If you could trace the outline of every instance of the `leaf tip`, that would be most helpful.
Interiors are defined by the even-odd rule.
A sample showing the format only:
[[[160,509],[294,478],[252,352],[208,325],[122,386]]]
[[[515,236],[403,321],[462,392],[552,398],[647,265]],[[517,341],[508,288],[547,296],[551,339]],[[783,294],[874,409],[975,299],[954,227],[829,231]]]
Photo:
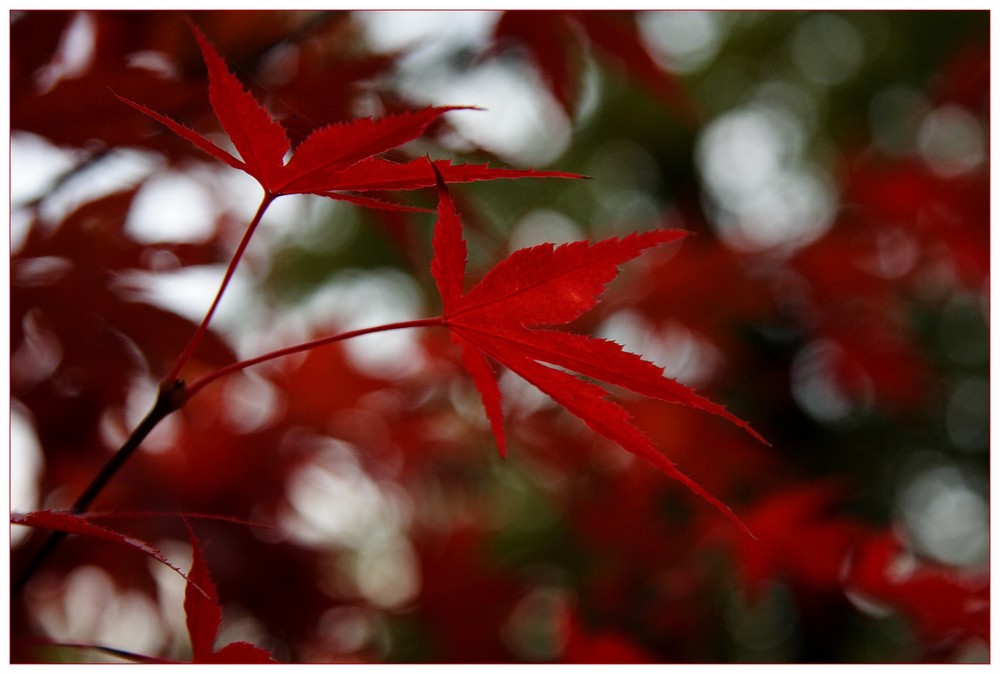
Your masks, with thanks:
[[[750,423],[740,419],[740,426],[757,441],[770,448],[774,445],[766,439],[751,426]]]
[[[431,168],[435,176],[436,185],[439,193],[448,194],[448,189],[442,174],[435,164],[434,160],[431,160],[429,154],[426,157]]]
[[[185,14],[183,18],[187,24],[194,34],[204,36],[204,34],[200,27],[189,14]]]

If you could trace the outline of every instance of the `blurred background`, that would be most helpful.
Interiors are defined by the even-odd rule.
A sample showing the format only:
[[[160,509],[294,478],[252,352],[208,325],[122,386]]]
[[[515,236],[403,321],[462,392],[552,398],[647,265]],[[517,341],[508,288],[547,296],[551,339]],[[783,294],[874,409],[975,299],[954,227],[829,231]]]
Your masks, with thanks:
[[[394,155],[579,172],[592,180],[518,180],[455,186],[475,278],[516,248],[674,225],[696,235],[630,264],[593,311],[571,330],[614,339],[748,421],[773,444],[764,447],[716,416],[613,391],[663,452],[736,511],[758,538],[754,541],[687,489],[601,439],[517,376],[501,375],[510,448],[500,460],[477,394],[443,331],[396,331],[311,351],[223,379],[161,425],[93,506],[104,513],[211,513],[253,520],[266,529],[201,519],[193,523],[221,597],[224,620],[218,643],[249,639],[285,662],[983,662],[989,660],[989,155],[989,14],[985,12],[226,12],[190,13],[242,81],[287,129],[293,144],[328,123],[429,105],[471,105]],[[205,69],[183,14],[172,12],[11,12],[11,508],[15,512],[68,507],[152,404],[157,385],[195,329],[260,198],[260,187],[119,102],[112,92],[142,103],[226,144],[208,103]],[[293,195],[270,208],[192,366],[196,372],[319,335],[438,314],[440,308],[429,270],[432,215],[369,210],[319,197]],[[181,578],[138,554],[108,543],[71,538],[11,605],[12,658],[16,661],[93,661],[110,656],[38,643],[93,643],[152,656],[189,659]],[[192,552],[180,517],[132,516],[107,524],[155,543],[182,569]],[[12,569],[22,566],[39,539],[12,526]],[[387,195],[388,199],[434,209],[432,191]]]

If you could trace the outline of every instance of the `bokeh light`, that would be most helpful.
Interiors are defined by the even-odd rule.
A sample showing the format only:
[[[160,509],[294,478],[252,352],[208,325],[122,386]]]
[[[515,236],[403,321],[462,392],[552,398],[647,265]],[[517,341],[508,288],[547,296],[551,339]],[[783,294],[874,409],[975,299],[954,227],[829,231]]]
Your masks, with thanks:
[[[758,537],[751,540],[700,498],[603,437],[529,382],[497,366],[508,454],[501,460],[480,389],[445,329],[391,330],[292,355],[225,377],[160,423],[94,506],[122,516],[106,525],[156,544],[179,569],[189,569],[195,531],[219,590],[223,621],[217,643],[248,639],[286,662],[758,663],[988,661],[990,390],[988,12],[563,11],[513,15],[508,11],[200,11],[191,13],[243,84],[288,128],[293,145],[319,125],[433,105],[464,105],[383,157],[394,163],[416,158],[576,172],[589,180],[508,180],[452,185],[468,249],[466,290],[515,249],[676,226],[690,236],[628,263],[590,313],[561,328],[617,342],[752,425],[766,445],[708,412],[611,388],[607,395],[663,455],[743,519]],[[210,107],[204,65],[191,32],[175,12],[23,11],[11,14],[11,509],[18,512],[67,506],[149,410],[162,377],[204,314],[262,195],[257,181],[193,148],[114,99],[113,92],[150,105],[234,152]],[[436,192],[431,188],[372,194],[392,207],[375,210],[318,195],[281,197],[268,209],[184,377],[320,336],[432,316],[442,308],[430,266]],[[191,658],[182,577],[133,551],[75,535],[11,603],[12,660],[119,661],[111,655],[36,643],[93,643],[174,660]],[[39,536],[12,526],[12,566],[22,566]]]

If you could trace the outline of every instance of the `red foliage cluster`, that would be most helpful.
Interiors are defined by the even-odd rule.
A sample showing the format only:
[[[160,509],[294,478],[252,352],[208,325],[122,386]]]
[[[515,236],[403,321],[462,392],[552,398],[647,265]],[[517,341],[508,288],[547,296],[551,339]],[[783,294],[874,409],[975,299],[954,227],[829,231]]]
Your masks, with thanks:
[[[669,219],[698,234],[660,227],[605,239],[523,248],[501,259],[467,288],[471,257],[450,184],[513,178],[576,178],[577,172],[501,168],[409,155],[407,142],[434,139],[450,113],[474,107],[409,105],[388,82],[400,56],[368,53],[352,13],[195,12],[190,19],[172,12],[28,12],[12,22],[11,127],[82,151],[79,165],[28,208],[26,235],[11,254],[11,389],[16,411],[32,425],[44,458],[38,511],[12,514],[11,523],[70,536],[35,569],[41,536],[12,549],[12,568],[26,583],[12,601],[13,660],[27,663],[95,653],[149,662],[704,662],[773,657],[766,644],[795,644],[797,659],[819,661],[869,658],[847,643],[854,634],[889,621],[902,632],[897,651],[874,650],[882,660],[948,660],[989,639],[989,582],[982,572],[936,562],[911,544],[884,498],[875,508],[858,496],[894,456],[855,471],[817,456],[831,445],[879,443],[942,417],[940,396],[950,380],[913,320],[957,297],[979,297],[989,277],[988,171],[983,167],[947,175],[915,156],[884,156],[869,146],[843,154],[838,179],[843,210],[817,240],[791,251],[740,252],[714,236],[700,207],[675,204]],[[200,326],[137,292],[135,275],[230,263],[223,291],[264,212],[278,196],[314,194],[384,211],[409,259],[423,262],[411,275],[441,307],[440,316],[345,333],[332,324],[283,349],[248,358],[209,324],[219,296]],[[198,243],[140,243],[124,227],[136,194],[134,187],[91,199],[52,220],[44,201],[117,147],[143,148],[180,168],[210,158],[251,175],[264,191],[261,205],[234,254],[225,217]],[[626,72],[695,128],[692,98],[643,48],[635,12],[504,12],[495,25],[484,58],[520,43],[565,111],[574,111],[586,55]],[[139,653],[64,625],[75,572],[91,566],[107,575],[116,591],[145,597],[163,634],[158,651]],[[680,329],[688,343],[719,355],[700,394],[614,341],[589,336],[623,308],[637,315],[659,336]],[[817,354],[822,383],[890,430],[884,435],[822,425],[796,407],[792,370],[808,353]],[[960,49],[928,78],[935,103],[960,106],[986,127],[985,50]],[[347,337],[417,326],[422,360],[397,377],[362,371],[342,343]],[[147,405],[156,383],[180,393],[141,447],[90,504],[72,503],[134,429],[137,399]],[[150,558],[181,572],[172,555],[189,547],[192,559],[182,593],[187,635],[172,633],[179,599],[147,564]],[[66,33],[86,21],[97,45],[86,70],[73,73],[61,55]],[[427,211],[388,193],[437,187],[433,237],[419,235]],[[601,296],[627,261],[630,292]],[[237,155],[221,147],[220,125]],[[538,389],[519,395],[520,378]]]
[[[676,79],[661,69],[643,45],[635,13],[612,11],[554,11],[532,12],[509,11],[502,14],[495,27],[489,52],[500,53],[506,48],[522,48],[528,51],[554,97],[567,113],[573,113],[578,105],[581,74],[587,50],[592,50],[600,54],[601,58],[640,83],[662,99],[672,110],[690,116],[694,111],[693,103]]]

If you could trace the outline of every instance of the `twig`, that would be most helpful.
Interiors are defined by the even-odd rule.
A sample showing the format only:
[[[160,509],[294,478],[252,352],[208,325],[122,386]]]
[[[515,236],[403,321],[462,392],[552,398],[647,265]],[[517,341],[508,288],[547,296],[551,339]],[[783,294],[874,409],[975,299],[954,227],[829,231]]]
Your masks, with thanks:
[[[172,385],[160,387],[156,401],[150,411],[132,432],[120,448],[108,461],[69,510],[77,515],[84,512],[122,466],[138,448],[151,431],[167,416],[181,407],[188,397],[183,382],[178,381]],[[21,574],[12,585],[11,594],[12,598],[18,594],[38,569],[52,554],[67,536],[66,532],[52,532],[45,540]]]

